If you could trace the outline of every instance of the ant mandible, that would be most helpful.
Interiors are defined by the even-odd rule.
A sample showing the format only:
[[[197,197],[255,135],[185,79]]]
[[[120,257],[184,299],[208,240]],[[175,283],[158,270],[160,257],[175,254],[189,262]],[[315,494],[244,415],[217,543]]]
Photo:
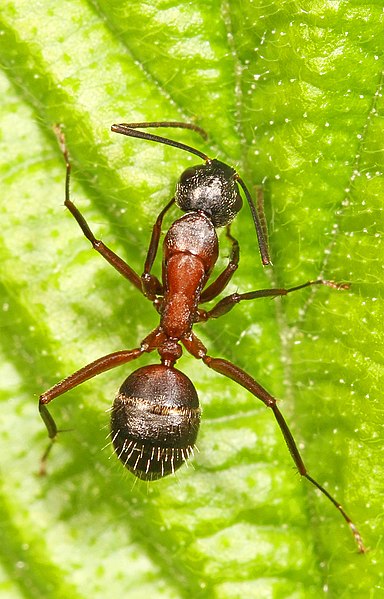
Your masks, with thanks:
[[[167,127],[191,129],[205,137],[205,132],[196,125],[176,122],[145,122],[113,125],[112,131],[125,135],[172,146],[200,157],[205,163],[187,168],[178,181],[175,195],[160,213],[154,225],[143,272],[141,277],[123,260],[94,236],[85,219],[71,200],[69,187],[71,166],[63,132],[58,125],[55,130],[66,164],[65,204],[96,251],[137,288],[154,306],[160,316],[160,324],[135,349],[118,351],[99,358],[56,384],[40,396],[39,410],[51,441],[41,460],[41,473],[45,472],[46,460],[59,431],[46,405],[55,398],[97,375],[138,358],[146,352],[158,351],[161,363],[140,368],[129,375],[120,388],[113,405],[111,416],[111,438],[116,454],[127,469],[140,479],[152,481],[175,472],[192,454],[200,422],[199,400],[195,388],[187,376],[174,367],[184,348],[211,369],[235,381],[272,410],[299,473],[304,477],[334,504],[350,528],[360,552],[366,552],[361,536],[353,522],[336,499],[308,473],[291,432],[273,396],[241,368],[224,359],[209,356],[205,347],[192,331],[193,324],[224,315],[240,302],[265,297],[278,297],[314,285],[325,285],[340,289],[350,286],[323,280],[310,281],[296,287],[258,290],[245,293],[233,293],[223,298],[208,311],[199,306],[214,299],[226,288],[239,264],[239,245],[230,232],[230,224],[243,205],[238,185],[242,188],[252,214],[263,265],[270,264],[264,215],[261,201],[256,207],[244,182],[233,168],[185,144],[147,132],[141,129]],[[173,223],[165,236],[163,248],[162,282],[151,271],[158,249],[163,218],[174,203],[185,213]],[[209,280],[219,252],[216,228],[224,226],[231,245],[230,257],[227,265],[214,281]]]

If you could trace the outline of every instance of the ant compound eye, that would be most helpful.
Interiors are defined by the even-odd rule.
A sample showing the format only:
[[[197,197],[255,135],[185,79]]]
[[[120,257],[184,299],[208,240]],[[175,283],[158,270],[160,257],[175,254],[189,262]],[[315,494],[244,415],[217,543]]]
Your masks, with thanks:
[[[225,226],[233,220],[242,206],[242,201],[235,178],[236,172],[233,168],[217,160],[212,160],[204,164],[191,167],[184,171],[180,178],[176,189],[175,200],[180,209],[186,212],[193,211],[203,211],[211,220],[215,227]]]
[[[192,454],[198,431],[200,420],[200,413],[198,397],[195,389],[190,379],[177,369],[160,364],[143,367],[132,373],[123,383],[113,405],[111,420],[111,438],[117,456],[128,469],[139,478],[146,480],[154,480],[175,472]]]

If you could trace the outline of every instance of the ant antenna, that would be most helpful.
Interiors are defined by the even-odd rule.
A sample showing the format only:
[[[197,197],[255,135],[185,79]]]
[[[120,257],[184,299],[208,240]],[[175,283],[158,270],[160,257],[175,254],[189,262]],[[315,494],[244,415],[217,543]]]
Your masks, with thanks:
[[[145,128],[161,128],[180,128],[189,129],[194,131],[201,135],[203,139],[207,139],[207,134],[203,129],[194,124],[190,123],[167,121],[162,121],[158,122],[124,123],[112,125],[111,130],[124,135],[164,144],[177,148],[195,155],[199,157],[207,163],[213,162],[207,155],[190,146],[174,140],[139,130]],[[249,191],[241,177],[240,177],[236,171],[234,177],[241,187],[245,195],[249,206],[256,231],[260,253],[263,265],[267,265],[271,264],[268,247],[267,237],[264,225],[265,219],[260,201],[257,209]]]

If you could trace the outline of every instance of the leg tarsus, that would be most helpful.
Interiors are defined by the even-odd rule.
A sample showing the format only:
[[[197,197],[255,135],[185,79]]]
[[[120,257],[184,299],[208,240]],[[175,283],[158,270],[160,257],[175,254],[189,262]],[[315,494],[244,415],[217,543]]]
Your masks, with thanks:
[[[39,476],[46,476],[47,474],[47,467],[46,469],[47,461],[48,457],[56,440],[56,437],[51,439],[47,447],[40,460],[40,465],[38,473]]]
[[[42,419],[47,429],[49,438],[53,439],[57,436],[58,430],[55,422],[53,418],[45,405],[41,403],[41,400],[39,403],[39,412]]]
[[[58,433],[68,432],[72,429],[58,429],[54,419],[45,405],[40,403],[39,406],[39,412],[47,429],[50,441],[47,447],[40,460],[39,476],[46,476],[46,465],[48,457],[56,440],[57,440]]]
[[[358,546],[359,553],[365,553],[369,550],[365,546],[362,538],[358,530],[340,503],[335,500],[329,492],[314,479],[306,472],[302,473],[303,478],[304,477],[324,495],[330,500],[339,511],[348,525],[351,531]]]

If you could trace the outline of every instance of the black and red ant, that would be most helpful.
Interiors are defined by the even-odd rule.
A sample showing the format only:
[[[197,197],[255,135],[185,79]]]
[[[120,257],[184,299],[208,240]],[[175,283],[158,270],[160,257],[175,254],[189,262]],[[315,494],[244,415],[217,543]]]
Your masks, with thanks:
[[[94,248],[122,275],[130,281],[154,306],[160,316],[160,324],[135,349],[118,351],[99,358],[58,383],[40,396],[39,411],[48,431],[51,442],[42,458],[41,471],[45,472],[45,462],[59,430],[46,406],[53,399],[97,375],[138,358],[146,352],[158,351],[161,363],[140,368],[128,376],[121,386],[113,405],[111,416],[111,439],[117,456],[128,470],[143,480],[155,480],[175,472],[191,455],[197,436],[200,420],[199,400],[195,388],[187,376],[174,367],[182,353],[182,347],[210,368],[238,383],[272,410],[299,473],[332,502],[350,527],[360,552],[366,552],[361,536],[353,522],[336,499],[308,473],[291,432],[273,396],[241,368],[224,359],[211,357],[203,344],[192,331],[194,324],[224,315],[240,302],[265,297],[278,297],[314,285],[325,285],[340,289],[349,286],[324,280],[310,281],[296,287],[258,290],[245,293],[233,293],[220,300],[208,311],[200,305],[215,299],[227,286],[238,266],[239,260],[239,245],[230,232],[230,224],[242,207],[241,187],[249,205],[256,230],[263,265],[270,264],[262,202],[256,207],[243,180],[233,168],[185,144],[146,132],[141,129],[167,127],[192,129],[205,137],[205,132],[195,125],[175,122],[145,122],[113,125],[112,131],[129,136],[169,145],[200,157],[205,163],[184,170],[177,184],[175,195],[160,213],[154,225],[143,272],[141,276],[102,242],[96,239],[83,216],[71,200],[69,187],[71,166],[63,133],[59,127],[55,129],[66,164],[65,204]],[[165,237],[163,246],[162,281],[151,272],[158,249],[163,218],[174,203],[185,213],[172,224]],[[216,227],[224,227],[232,247],[228,264],[213,281],[209,282],[219,251]]]

